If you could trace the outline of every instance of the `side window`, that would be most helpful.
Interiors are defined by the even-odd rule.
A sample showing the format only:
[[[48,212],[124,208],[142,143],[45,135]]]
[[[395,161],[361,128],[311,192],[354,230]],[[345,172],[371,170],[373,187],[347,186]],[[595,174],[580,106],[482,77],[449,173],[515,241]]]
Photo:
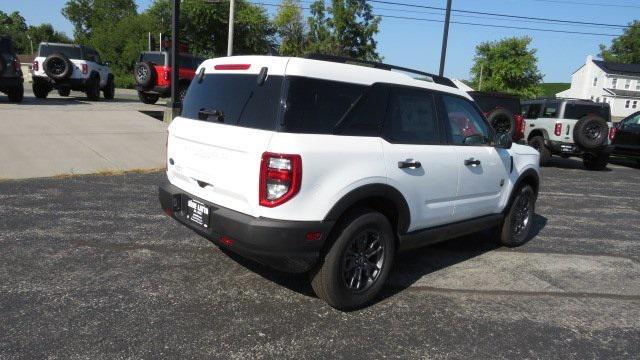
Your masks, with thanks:
[[[444,105],[448,118],[451,134],[452,143],[456,145],[478,145],[489,144],[491,140],[490,138],[491,134],[487,124],[475,106],[469,101],[463,98],[447,95],[442,95]]]
[[[531,104],[529,108],[529,110],[525,117],[527,119],[536,119],[540,116],[541,106],[540,104]]]
[[[391,89],[386,120],[384,127],[384,135],[386,139],[393,143],[416,144],[433,144],[440,143],[440,138],[436,113],[434,97],[432,92],[424,90],[411,88],[402,88],[399,87]]]
[[[521,107],[521,111],[520,115],[524,117],[525,118],[527,118],[528,110],[529,112],[530,105],[522,105]]]
[[[546,104],[544,109],[543,116],[541,117],[548,118],[556,118],[558,114],[559,108],[559,104],[554,102],[552,102]]]
[[[380,129],[384,120],[387,105],[388,95],[388,86],[380,84],[374,84],[366,91],[360,100],[346,116],[342,124],[338,125],[335,133],[340,135],[361,136],[371,136],[375,137],[380,135]]]
[[[640,113],[636,115],[635,116],[628,119],[623,123],[623,128],[628,129],[640,129]]]

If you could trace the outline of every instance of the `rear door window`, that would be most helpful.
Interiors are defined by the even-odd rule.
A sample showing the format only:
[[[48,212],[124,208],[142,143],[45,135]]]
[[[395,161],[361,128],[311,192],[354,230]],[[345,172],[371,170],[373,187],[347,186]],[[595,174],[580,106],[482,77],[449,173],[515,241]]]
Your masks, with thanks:
[[[276,120],[280,103],[280,95],[283,78],[279,76],[268,76],[265,82],[259,86],[257,81],[258,75],[230,74],[208,74],[200,81],[197,77],[191,83],[183,104],[182,116],[190,119],[217,122],[226,124],[266,130],[276,130]]]
[[[165,55],[160,53],[155,54],[153,53],[147,53],[141,55],[141,62],[149,62],[156,65],[164,66],[165,64]]]
[[[393,87],[390,92],[388,108],[386,119],[383,132],[385,139],[392,143],[413,144],[436,144],[441,143],[441,139],[436,112],[435,102],[433,93],[426,90],[411,88]]]
[[[529,107],[528,111],[526,114],[525,118],[528,119],[536,119],[540,117],[541,105],[542,104],[531,104]]]
[[[565,104],[565,111],[564,118],[569,119],[580,119],[588,115],[596,115],[601,117],[607,121],[610,121],[610,110],[608,106],[601,106],[597,105],[570,103]]]
[[[70,59],[82,59],[81,51],[80,47],[74,46],[68,46],[46,45],[42,45],[39,50],[39,57],[46,57],[53,54],[60,53],[66,55]]]
[[[559,103],[555,102],[549,102],[551,103],[546,103],[542,117],[545,118],[555,118],[558,116],[559,110]]]
[[[389,87],[384,84],[375,84],[366,90],[363,96],[346,115],[343,121],[336,126],[335,134],[355,136],[379,136],[387,107],[387,102]]]
[[[284,125],[284,131],[295,133],[324,134],[332,134],[345,115],[362,97],[367,86],[349,83],[293,76],[287,76],[288,92],[286,102],[286,110],[283,121]]]

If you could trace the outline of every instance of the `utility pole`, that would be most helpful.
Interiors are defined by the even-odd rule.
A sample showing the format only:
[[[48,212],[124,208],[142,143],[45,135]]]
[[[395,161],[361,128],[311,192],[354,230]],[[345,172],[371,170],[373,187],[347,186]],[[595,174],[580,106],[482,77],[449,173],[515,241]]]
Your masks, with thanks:
[[[451,6],[452,0],[447,0],[447,4],[445,21],[444,28],[440,63],[439,75],[442,76],[444,75],[444,70],[446,54],[448,37],[450,18],[451,10]]]
[[[482,87],[483,70],[484,64],[485,63],[481,63],[480,74],[479,82],[479,86],[478,91],[481,91]]]
[[[230,0],[229,21],[228,35],[228,39],[227,56],[232,56],[233,52],[233,41],[234,23],[235,1],[236,0]]]
[[[151,32],[149,32],[148,35],[148,51],[152,51],[151,38]]]

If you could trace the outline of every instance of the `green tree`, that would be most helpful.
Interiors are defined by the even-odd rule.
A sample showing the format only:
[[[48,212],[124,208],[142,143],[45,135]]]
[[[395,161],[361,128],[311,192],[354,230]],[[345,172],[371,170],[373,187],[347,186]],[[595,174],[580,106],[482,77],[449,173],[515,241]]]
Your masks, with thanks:
[[[635,20],[625,29],[623,34],[613,40],[609,49],[604,44],[600,45],[600,55],[605,61],[609,61],[623,63],[640,63],[640,20]]]
[[[528,48],[532,40],[528,37],[511,37],[493,42],[484,42],[476,46],[476,53],[471,71],[473,86],[477,89],[485,91],[499,91],[516,94],[526,98],[541,96],[543,89],[539,86],[543,76],[538,69],[537,64],[536,50]]]
[[[284,0],[281,5],[280,8],[273,21],[278,36],[280,41],[279,48],[279,54],[286,56],[300,56],[304,54],[306,46],[306,34],[303,19],[302,11],[299,0]]]
[[[30,53],[32,43],[35,52],[39,43],[44,41],[51,42],[68,42],[71,40],[63,33],[56,31],[51,24],[27,25],[25,19],[21,16],[19,12],[14,12],[8,15],[0,10],[0,35],[11,37],[14,43],[16,52],[23,54]]]
[[[137,14],[137,8],[135,0],[68,0],[61,12],[74,26],[74,35],[77,41],[83,43],[91,38],[92,32],[98,26],[105,22],[116,23],[123,19]]]
[[[365,0],[332,0],[331,6],[327,9],[324,4],[323,0],[316,0],[311,7],[311,15],[308,20],[309,26],[309,52],[317,52],[366,60],[379,61],[380,57],[377,51],[377,43],[374,37],[379,30],[380,17],[374,16],[371,5]]]

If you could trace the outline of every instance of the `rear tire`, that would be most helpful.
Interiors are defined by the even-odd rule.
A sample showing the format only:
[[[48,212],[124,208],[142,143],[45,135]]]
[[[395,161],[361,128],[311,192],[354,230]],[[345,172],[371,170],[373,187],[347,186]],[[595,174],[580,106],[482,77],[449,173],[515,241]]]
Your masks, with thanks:
[[[98,101],[100,98],[100,93],[99,82],[98,78],[94,76],[86,83],[86,96],[89,101]]]
[[[500,229],[500,242],[505,246],[512,247],[519,246],[525,243],[528,239],[529,232],[532,225],[536,198],[533,188],[529,185],[525,184],[517,189],[514,193],[509,209]]]
[[[394,233],[388,219],[381,213],[366,209],[358,209],[347,214],[340,220],[335,237],[335,241],[328,250],[317,270],[311,273],[311,285],[318,297],[322,299],[334,308],[345,311],[357,309],[369,303],[375,299],[386,282],[391,268],[395,249]]]
[[[601,171],[605,169],[609,161],[610,155],[602,153],[596,154],[586,153],[583,157],[583,163],[586,169],[594,171]]]
[[[24,88],[23,84],[19,84],[18,86],[9,90],[7,94],[10,102],[19,103],[23,101],[24,95]]]
[[[42,82],[38,81],[34,81],[33,84],[33,91],[36,98],[43,99],[47,98],[48,95],[51,90],[51,86],[49,84]]]
[[[150,94],[140,91],[138,91],[138,96],[141,102],[145,104],[155,104],[158,100],[160,95]]]
[[[541,136],[535,136],[529,140],[528,144],[535,149],[540,152],[540,157],[539,162],[540,166],[545,166],[551,158],[551,153],[545,144],[544,138]]]

